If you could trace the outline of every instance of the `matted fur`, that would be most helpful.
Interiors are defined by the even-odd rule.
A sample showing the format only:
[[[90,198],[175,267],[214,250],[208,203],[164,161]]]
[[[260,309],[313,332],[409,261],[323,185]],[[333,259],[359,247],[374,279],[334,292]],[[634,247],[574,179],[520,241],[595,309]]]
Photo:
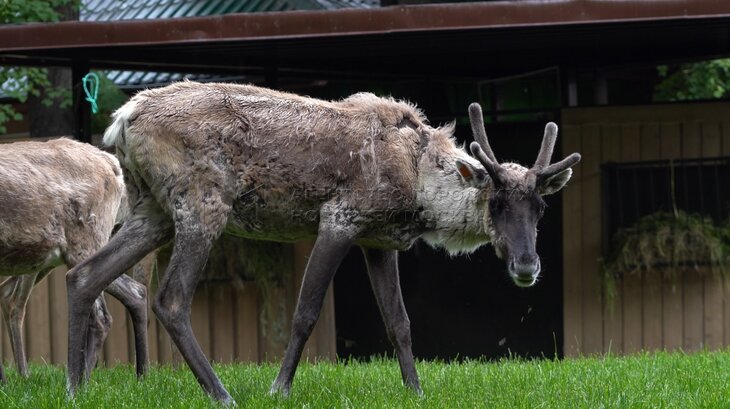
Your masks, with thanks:
[[[317,233],[322,204],[332,200],[351,210],[353,221],[364,226],[360,243],[382,247],[408,248],[423,233],[431,231],[430,244],[446,247],[452,253],[471,250],[489,241],[483,217],[475,214],[468,225],[464,225],[464,211],[474,213],[473,204],[480,194],[461,179],[454,165],[456,159],[479,164],[453,141],[453,126],[431,128],[422,113],[411,104],[361,92],[339,102],[324,101],[252,86],[219,83],[203,84],[185,81],[162,88],[140,92],[115,113],[115,120],[105,133],[104,143],[117,146],[119,158],[132,185],[130,197],[151,194],[166,212],[173,208],[178,197],[192,188],[214,186],[220,198],[210,201],[210,208],[199,213],[225,215],[226,231],[249,238],[288,241],[314,237]],[[193,192],[201,199],[195,202],[204,205],[206,192]]]
[[[45,142],[19,142],[0,146],[0,275],[20,275],[66,263],[75,265],[104,244],[109,238],[125,193],[121,169],[115,157],[90,145],[62,138]]]
[[[9,276],[0,285],[0,306],[8,329],[17,366],[21,375],[27,376],[28,372],[22,338],[22,330],[26,304],[33,286],[45,277],[53,267],[64,264],[71,268],[90,256],[107,242],[115,224],[124,214],[127,208],[122,171],[115,157],[90,145],[63,138],[44,142],[21,142],[0,145],[0,276]],[[146,324],[146,288],[129,278],[121,278],[109,287],[109,291],[129,308],[135,324],[138,371],[144,371],[147,363],[146,329],[138,330],[142,321]],[[90,333],[85,346],[88,371],[96,363],[95,351],[99,348],[111,325],[111,320],[102,297],[97,297],[94,305],[89,325]]]

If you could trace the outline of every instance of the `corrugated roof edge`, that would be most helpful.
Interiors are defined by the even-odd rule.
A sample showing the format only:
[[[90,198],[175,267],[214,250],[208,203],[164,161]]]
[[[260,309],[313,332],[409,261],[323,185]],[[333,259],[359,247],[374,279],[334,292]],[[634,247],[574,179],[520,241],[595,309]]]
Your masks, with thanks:
[[[248,13],[311,9],[325,10],[347,8],[370,8],[379,6],[379,0],[266,0],[255,2],[240,1],[232,3],[226,0],[159,0],[155,1],[143,0],[129,1],[107,0],[88,0],[83,2],[80,12],[80,20],[96,22],[126,20],[209,16],[238,13]],[[237,77],[178,73],[113,71],[107,71],[105,75],[124,91],[163,86],[173,81],[183,78],[204,82],[211,81],[240,81],[244,79],[242,75]]]

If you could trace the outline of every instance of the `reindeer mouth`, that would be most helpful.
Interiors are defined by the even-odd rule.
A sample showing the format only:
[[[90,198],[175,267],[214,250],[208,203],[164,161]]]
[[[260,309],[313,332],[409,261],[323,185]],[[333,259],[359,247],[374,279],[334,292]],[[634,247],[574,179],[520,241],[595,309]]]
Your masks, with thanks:
[[[512,259],[508,266],[509,273],[514,283],[520,287],[532,287],[536,282],[541,268],[539,259],[533,264],[525,264],[515,263],[514,259]]]
[[[528,276],[530,277],[522,276],[513,276],[513,281],[518,287],[522,287],[524,288],[533,286],[536,282],[538,277],[534,276]]]

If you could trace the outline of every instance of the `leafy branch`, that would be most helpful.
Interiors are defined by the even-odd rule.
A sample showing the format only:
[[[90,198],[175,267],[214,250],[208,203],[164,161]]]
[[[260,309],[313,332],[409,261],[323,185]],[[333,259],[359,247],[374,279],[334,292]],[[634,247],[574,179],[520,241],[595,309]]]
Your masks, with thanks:
[[[14,67],[2,66],[0,70],[0,97],[25,103],[30,95],[38,97],[42,95],[42,103],[47,106],[51,106],[57,102],[61,108],[71,107],[71,94],[70,90],[52,86],[48,79],[47,70],[43,68],[29,67]],[[63,16],[61,9],[68,6],[78,7],[79,0],[0,0],[0,24],[20,24],[32,22],[59,22]],[[22,115],[16,111],[12,104],[0,104],[0,134],[7,132],[6,123],[12,120],[18,121],[22,119]]]

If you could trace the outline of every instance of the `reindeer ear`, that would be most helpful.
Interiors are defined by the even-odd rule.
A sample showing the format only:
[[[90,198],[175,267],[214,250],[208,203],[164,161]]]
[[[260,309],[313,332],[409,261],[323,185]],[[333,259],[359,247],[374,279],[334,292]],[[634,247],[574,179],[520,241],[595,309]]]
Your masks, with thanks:
[[[457,170],[461,176],[464,181],[471,186],[477,188],[481,188],[486,185],[487,176],[487,172],[483,169],[475,166],[471,164],[460,160],[456,160],[455,164]]]
[[[562,189],[572,176],[572,168],[568,168],[548,178],[542,182],[538,188],[538,193],[541,195],[549,195],[557,192]]]

